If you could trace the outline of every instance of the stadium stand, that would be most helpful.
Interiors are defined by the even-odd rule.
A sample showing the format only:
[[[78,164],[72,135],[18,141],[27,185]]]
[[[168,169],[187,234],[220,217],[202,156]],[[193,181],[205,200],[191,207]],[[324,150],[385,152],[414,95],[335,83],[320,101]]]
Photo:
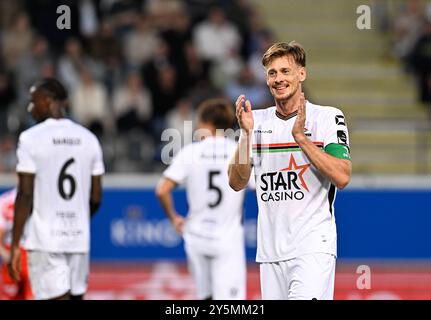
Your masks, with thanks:
[[[286,1],[268,0],[259,4],[269,26],[276,33],[277,39],[295,39],[302,42],[307,49],[309,77],[306,83],[309,98],[323,104],[338,106],[343,110],[349,123],[353,162],[353,172],[375,174],[400,174],[429,173],[431,169],[431,155],[429,121],[425,108],[416,99],[415,82],[411,75],[404,73],[401,61],[392,55],[391,46],[394,36],[390,29],[384,32],[380,31],[378,17],[372,16],[372,30],[359,30],[355,24],[359,16],[356,12],[356,8],[361,5],[369,5],[372,9],[376,3],[385,4],[386,1],[344,1],[340,0],[316,2],[311,0],[297,1]],[[396,18],[396,13],[403,1],[387,1],[387,14],[391,22]]]

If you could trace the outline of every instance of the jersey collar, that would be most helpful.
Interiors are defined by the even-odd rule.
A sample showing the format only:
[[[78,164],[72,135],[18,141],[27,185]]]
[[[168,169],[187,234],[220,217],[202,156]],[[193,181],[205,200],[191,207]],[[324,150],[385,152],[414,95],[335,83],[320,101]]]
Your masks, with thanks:
[[[283,115],[276,110],[275,109],[275,113],[278,118],[284,121],[286,121],[296,116],[298,112],[299,111],[295,111],[286,116]]]

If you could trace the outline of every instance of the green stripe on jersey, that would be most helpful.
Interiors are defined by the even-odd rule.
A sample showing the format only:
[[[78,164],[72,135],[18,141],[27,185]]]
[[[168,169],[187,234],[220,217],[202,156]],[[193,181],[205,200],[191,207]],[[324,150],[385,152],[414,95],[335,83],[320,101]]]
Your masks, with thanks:
[[[340,144],[332,143],[328,145],[324,148],[324,150],[325,152],[335,157],[340,159],[344,159],[351,160],[350,152],[348,146]]]

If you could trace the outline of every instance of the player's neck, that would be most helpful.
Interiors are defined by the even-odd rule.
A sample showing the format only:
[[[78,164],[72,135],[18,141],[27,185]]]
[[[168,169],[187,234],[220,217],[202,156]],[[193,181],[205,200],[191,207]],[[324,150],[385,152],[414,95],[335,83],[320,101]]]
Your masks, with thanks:
[[[59,108],[51,108],[49,113],[48,118],[57,119],[61,119],[65,117],[65,115],[63,109]]]
[[[283,116],[287,117],[292,114],[298,110],[299,102],[300,102],[301,90],[297,90],[297,91],[293,96],[286,100],[276,100],[276,108],[277,112],[281,114]]]

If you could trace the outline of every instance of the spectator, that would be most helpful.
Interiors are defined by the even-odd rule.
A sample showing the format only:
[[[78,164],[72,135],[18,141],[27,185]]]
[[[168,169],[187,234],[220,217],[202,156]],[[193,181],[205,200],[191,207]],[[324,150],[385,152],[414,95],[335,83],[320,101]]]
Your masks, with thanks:
[[[207,79],[201,79],[192,89],[188,91],[187,96],[187,97],[191,102],[194,106],[198,105],[204,101],[205,100],[213,98],[222,98],[223,96],[223,92],[218,88],[214,86],[212,82]]]
[[[227,18],[234,23],[240,34],[243,40],[240,52],[241,57],[246,61],[251,53],[249,44],[250,40],[251,33],[250,26],[250,20],[253,15],[253,10],[249,0],[232,0],[227,2],[228,4],[226,8]]]
[[[427,22],[426,25],[424,34],[419,38],[417,42],[413,48],[411,53],[409,57],[409,61],[412,68],[417,78],[418,84],[418,97],[420,101],[427,104],[431,106],[431,52],[429,49],[431,46],[431,22]]]
[[[55,55],[58,55],[64,47],[66,41],[72,37],[82,39],[79,26],[80,25],[79,2],[81,1],[73,0],[58,0],[54,1],[44,0],[25,0],[26,11],[30,16],[31,22],[37,33],[48,39],[50,47]],[[59,5],[67,5],[70,11],[71,28],[59,30],[56,26],[59,15],[56,12]]]
[[[227,83],[232,81],[237,78],[242,68],[243,68],[244,62],[241,57],[237,51],[232,51],[229,56],[222,61],[218,61],[212,64],[210,70],[210,78],[212,83],[217,87],[223,90]]]
[[[169,44],[162,40],[158,44],[155,54],[151,58],[141,69],[142,74],[142,78],[146,80],[147,87],[149,88],[153,96],[156,97],[156,95],[159,90],[158,80],[159,74],[161,69],[168,67],[175,68],[174,63],[171,59],[170,48]]]
[[[113,111],[117,128],[117,130],[121,133],[127,132],[134,129],[137,129],[141,131],[150,132],[149,125],[153,111],[152,100],[150,92],[144,87],[139,73],[133,72],[128,75],[127,81],[125,86],[115,89],[113,97]]]
[[[420,36],[422,32],[424,24],[424,9],[422,0],[408,0],[406,4],[401,9],[394,22],[394,31],[395,35],[394,50],[396,56],[406,62],[407,57]]]
[[[120,41],[115,36],[112,23],[106,21],[102,23],[101,28],[94,38],[91,41],[90,51],[93,57],[104,65],[105,69],[105,73],[103,81],[110,95],[113,90],[121,80],[122,58],[122,49]]]
[[[179,71],[180,82],[185,85],[184,91],[187,92],[196,86],[202,81],[208,81],[210,67],[211,65],[209,61],[200,59],[198,55],[195,47],[193,42],[188,42],[183,46],[184,56],[184,62],[180,66],[180,73]]]
[[[155,114],[162,117],[166,116],[167,112],[173,108],[181,97],[181,91],[177,79],[177,72],[172,66],[166,66],[161,68],[158,74],[157,85],[157,90],[154,97]]]
[[[14,137],[8,134],[4,136],[3,136],[0,141],[0,155],[1,153],[0,162],[0,172],[6,172],[11,173],[15,171],[17,160],[16,156],[16,152],[15,145],[16,147],[16,142]]]
[[[242,44],[242,41],[239,33],[237,29],[234,25],[227,21],[224,11],[219,7],[212,7],[209,12],[209,15],[207,19],[197,25],[193,34],[195,44],[198,52],[201,58],[210,60],[216,62],[220,62],[224,61],[230,57],[233,51],[238,51]]]
[[[126,59],[127,63],[130,67],[140,67],[144,64],[149,61],[151,57],[155,54],[159,41],[159,37],[153,28],[151,24],[151,20],[149,16],[142,16],[135,22],[135,29],[129,33],[125,40],[124,51],[124,55]]]
[[[265,25],[261,14],[259,11],[252,9],[254,10],[250,10],[249,25],[249,41],[247,49],[249,53],[249,57],[257,53],[262,53],[263,54],[266,50],[262,52],[262,42],[270,41],[268,39],[274,40],[274,37],[269,29]]]
[[[266,30],[259,33],[259,37],[255,37],[256,44],[255,42],[256,48],[251,55],[247,63],[251,69],[255,79],[261,83],[266,84],[265,71],[262,65],[261,60],[263,55],[266,51],[275,41],[274,35],[270,31]]]
[[[80,78],[80,69],[88,68],[93,75],[97,79],[103,79],[103,67],[94,60],[85,54],[81,44],[77,38],[71,38],[66,42],[65,49],[65,54],[59,58],[58,67],[59,76],[70,92],[76,91],[75,90],[79,84]]]
[[[111,23],[104,21],[101,26],[99,31],[91,41],[91,48],[90,50],[92,57],[96,59],[105,64],[109,63],[110,59],[114,57],[120,59],[122,54],[121,49],[121,45],[115,36],[113,28]]]
[[[16,77],[19,96],[19,104],[25,103],[28,99],[28,94],[30,86],[43,76],[43,69],[52,64],[51,57],[49,53],[49,47],[45,38],[41,37],[36,37],[32,43],[31,49],[20,58],[16,70]]]
[[[170,28],[175,19],[182,14],[185,10],[183,3],[183,1],[177,0],[165,0],[161,1],[157,0],[149,0],[145,2],[145,10],[152,18],[156,27],[162,29]]]
[[[4,72],[0,72],[0,133],[7,133],[7,125],[8,113],[10,108],[16,97],[15,89],[11,80],[10,76]]]
[[[99,27],[99,21],[97,9],[95,4],[93,0],[80,0],[78,4],[79,18],[80,26],[80,32],[84,37],[88,38],[92,38],[96,34]]]
[[[23,10],[23,5],[21,1],[0,1],[0,29],[4,30],[7,29],[8,25],[13,19],[14,15],[18,12],[24,11]]]
[[[170,129],[174,129],[181,134],[181,141],[176,140],[172,142],[176,144],[173,150],[179,150],[186,145],[193,142],[193,122],[195,119],[195,113],[192,105],[190,101],[186,99],[180,99],[172,110],[167,113],[166,120],[166,127]],[[187,128],[185,121],[191,121],[191,127]]]
[[[256,80],[252,71],[250,67],[244,66],[239,75],[238,79],[227,85],[225,91],[226,95],[230,100],[234,104],[236,100],[239,96],[243,94],[252,102],[253,108],[257,109],[267,107],[272,105],[273,101],[272,97],[269,93],[266,85]]]
[[[166,29],[161,32],[161,36],[166,43],[169,43],[170,49],[170,58],[177,66],[182,65],[186,63],[186,59],[184,51],[184,47],[188,42],[192,41],[192,37],[190,21],[188,15],[181,11],[178,15],[173,16],[170,21],[170,25]]]
[[[32,40],[34,35],[30,25],[29,19],[26,13],[21,12],[14,17],[11,22],[9,29],[4,33],[3,42],[3,54],[6,66],[10,70],[14,70],[16,67],[18,61],[26,52],[30,51]]]
[[[76,121],[88,128],[100,138],[102,137],[105,132],[105,127],[109,126],[109,118],[108,99],[106,90],[103,85],[96,81],[91,73],[87,68],[82,68],[80,74],[80,80],[76,88],[72,91],[71,100],[71,112]]]

